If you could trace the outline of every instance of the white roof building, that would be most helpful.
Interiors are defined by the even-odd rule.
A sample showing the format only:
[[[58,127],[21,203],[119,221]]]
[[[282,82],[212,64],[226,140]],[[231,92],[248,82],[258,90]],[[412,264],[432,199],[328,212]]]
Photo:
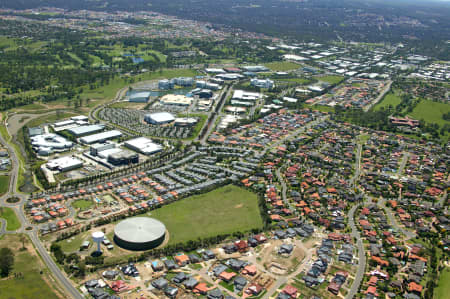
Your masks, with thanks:
[[[162,146],[153,142],[151,139],[144,137],[140,137],[138,138],[132,139],[125,142],[124,145],[129,148],[133,150],[141,153],[147,155],[153,154],[158,152],[162,150]]]
[[[82,143],[89,144],[102,142],[110,139],[117,138],[122,136],[121,132],[117,130],[112,130],[108,131],[83,137],[79,139]]]
[[[165,112],[156,112],[158,113],[153,113],[145,115],[144,119],[147,123],[154,124],[164,124],[173,122],[175,119],[175,118],[171,113]]]
[[[82,161],[72,157],[68,156],[67,157],[63,157],[51,160],[46,163],[47,167],[48,168],[52,170],[67,171],[84,166]]]

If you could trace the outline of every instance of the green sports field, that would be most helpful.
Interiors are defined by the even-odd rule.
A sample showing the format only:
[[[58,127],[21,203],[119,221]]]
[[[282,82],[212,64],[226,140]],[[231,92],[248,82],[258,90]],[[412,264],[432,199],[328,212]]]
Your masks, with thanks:
[[[207,193],[186,198],[158,209],[151,212],[151,217],[157,218],[165,224],[170,236],[169,244],[173,244],[199,238],[209,237],[221,234],[245,231],[256,228],[261,228],[263,225],[258,206],[258,200],[256,194],[233,185],[228,185]]]
[[[300,68],[300,65],[296,63],[285,61],[280,61],[278,62],[272,62],[264,64],[266,67],[273,71],[287,71],[296,69]]]

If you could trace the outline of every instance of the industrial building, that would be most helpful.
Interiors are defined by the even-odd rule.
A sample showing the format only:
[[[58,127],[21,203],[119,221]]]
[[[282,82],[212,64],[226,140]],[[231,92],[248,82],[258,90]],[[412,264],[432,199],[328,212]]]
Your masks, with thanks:
[[[179,78],[174,78],[173,81],[176,85],[181,86],[192,86],[194,83],[194,79],[191,77],[177,77]]]
[[[250,101],[254,102],[260,98],[261,96],[261,94],[259,93],[243,91],[244,90],[235,90],[233,95],[232,98],[232,99],[236,100],[245,101]]]
[[[87,144],[91,144],[96,143],[103,142],[107,140],[117,138],[122,136],[121,132],[117,130],[112,130],[108,131],[83,137],[79,139],[81,143]]]
[[[106,151],[120,150],[115,152],[108,155],[107,157],[107,161],[113,165],[117,166],[124,165],[128,165],[134,163],[138,163],[139,161],[139,155],[136,153],[132,152],[128,150],[112,149]],[[105,152],[104,151],[99,153],[101,154]]]
[[[153,113],[145,115],[144,120],[146,122],[150,124],[159,125],[170,123],[174,121],[175,120],[174,116],[170,113],[166,112],[156,112],[158,113]]]
[[[34,127],[32,128],[28,128],[28,133],[29,137],[32,137],[44,134],[44,130],[42,128],[38,127]]]
[[[44,134],[31,137],[30,140],[33,147],[39,155],[48,155],[55,151],[62,151],[67,150],[73,147],[73,143],[65,138],[61,136],[51,133],[47,134]]]
[[[252,72],[265,72],[270,71],[267,67],[258,65],[256,66],[245,66],[241,68],[245,70],[245,71]]]
[[[253,86],[261,88],[265,88],[269,89],[274,87],[274,81],[271,80],[267,78],[268,79],[260,79],[254,78],[250,80],[250,84]]]
[[[129,96],[129,102],[143,103],[147,103],[150,97],[151,93],[149,92],[136,92],[138,93],[134,93]]]
[[[183,95],[168,94],[161,97],[160,102],[165,105],[172,105],[183,106],[187,106],[191,105],[192,101],[192,99]]]
[[[90,148],[90,154],[94,156],[97,156],[99,152],[105,151],[106,150],[111,149],[116,147],[116,144],[112,142],[107,142],[103,143],[96,143],[91,145]]]
[[[76,127],[66,130],[71,134],[78,138],[84,136],[97,133],[103,131],[105,126],[104,125],[96,124],[94,125],[88,125]]]
[[[158,88],[161,90],[169,90],[174,88],[175,83],[173,81],[165,79],[158,81]]]
[[[114,227],[114,240],[117,245],[125,249],[132,250],[148,250],[156,247],[163,243],[166,233],[166,226],[161,222],[153,218],[145,217],[133,217],[122,221]]]
[[[124,145],[130,149],[146,155],[150,155],[161,151],[163,147],[161,145],[154,143],[151,139],[144,137],[140,137],[138,138],[132,139],[125,142]]]
[[[54,171],[66,172],[67,171],[82,167],[83,166],[83,162],[75,158],[68,156],[67,157],[63,157],[51,160],[46,163],[47,168]]]
[[[194,118],[184,117],[186,118],[176,118],[173,125],[183,127],[194,126],[198,121],[198,119]]]
[[[197,88],[201,88],[213,90],[218,90],[220,89],[220,85],[215,83],[211,83],[206,81],[203,81],[199,80],[201,81],[196,81],[196,86]]]

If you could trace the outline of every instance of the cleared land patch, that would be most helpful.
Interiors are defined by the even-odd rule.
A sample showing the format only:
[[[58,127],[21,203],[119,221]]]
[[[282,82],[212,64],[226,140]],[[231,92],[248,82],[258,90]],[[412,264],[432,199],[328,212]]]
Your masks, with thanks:
[[[450,104],[449,104],[427,100],[422,99],[410,114],[411,117],[419,120],[422,119],[426,122],[431,123],[435,123],[441,126],[450,123],[442,118],[443,114],[450,112]]]
[[[257,195],[244,189],[231,185],[229,185],[207,193],[190,197],[168,205],[151,212],[151,216],[163,222],[168,230],[170,237],[169,244],[173,244],[222,234],[248,230],[256,228],[261,228],[263,224],[258,205]]]
[[[7,225],[6,229],[9,231],[13,231],[19,229],[21,226],[20,222],[18,219],[16,214],[12,208],[5,207],[1,207],[3,208],[0,208],[0,218],[2,218],[6,220],[7,221]]]
[[[450,293],[450,268],[446,266],[446,268],[442,270],[439,280],[438,285],[434,292],[435,296],[436,299],[441,299],[448,298],[448,294]]]
[[[278,61],[280,62],[275,62],[265,63],[264,66],[265,66],[273,71],[287,71],[297,69],[301,66],[300,65],[292,62],[284,61]]]
[[[0,196],[8,191],[9,183],[9,176],[0,175]]]
[[[401,103],[401,98],[394,93],[388,93],[381,102],[378,103],[374,108],[374,110],[379,110],[382,108],[386,108],[390,105],[394,108]]]
[[[37,255],[28,237],[24,237],[24,244],[27,250],[19,250],[22,246],[22,242],[18,233],[13,235],[5,235],[0,238],[0,248],[4,247],[8,247],[13,250],[15,259],[13,268],[10,279],[4,279],[0,280],[0,298],[14,298],[18,299],[33,298],[40,298],[55,299],[59,298],[53,290],[56,284],[50,276],[47,268],[45,268]],[[12,273],[22,273],[23,277],[15,279]],[[49,284],[53,286],[51,288]]]

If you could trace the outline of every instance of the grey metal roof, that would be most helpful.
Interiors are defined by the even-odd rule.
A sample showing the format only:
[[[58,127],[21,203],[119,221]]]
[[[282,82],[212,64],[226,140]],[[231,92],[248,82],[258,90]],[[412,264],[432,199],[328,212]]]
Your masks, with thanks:
[[[114,231],[116,236],[122,240],[129,242],[140,243],[144,243],[152,241],[161,238],[165,234],[166,228],[163,223],[153,218],[145,217],[133,217],[122,221],[115,227]]]

